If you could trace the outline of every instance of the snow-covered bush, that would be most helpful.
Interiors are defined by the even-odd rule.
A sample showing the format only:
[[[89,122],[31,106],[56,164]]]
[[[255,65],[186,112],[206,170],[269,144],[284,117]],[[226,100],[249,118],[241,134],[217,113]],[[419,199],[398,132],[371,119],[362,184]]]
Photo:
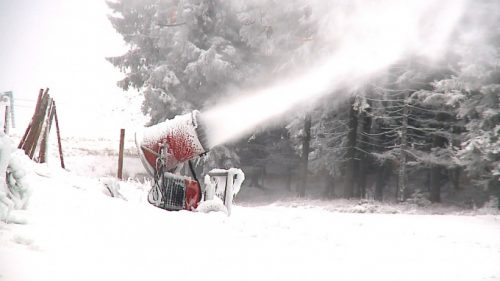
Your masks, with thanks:
[[[420,191],[422,190],[415,190],[411,196],[406,200],[408,202],[406,203],[414,204],[420,207],[428,207],[433,203],[428,199],[429,195],[425,192]]]
[[[130,178],[125,181],[118,179],[114,177],[103,177],[98,179],[102,186],[102,191],[105,195],[127,201],[138,202],[147,202],[147,194],[152,185],[150,180],[146,179],[142,182],[135,179]]]
[[[13,210],[25,209],[27,207],[29,199],[31,193],[27,177],[29,171],[30,159],[25,155],[23,151],[16,149],[11,139],[6,136],[3,132],[0,132],[0,207],[0,220],[7,222],[23,222],[11,214]]]

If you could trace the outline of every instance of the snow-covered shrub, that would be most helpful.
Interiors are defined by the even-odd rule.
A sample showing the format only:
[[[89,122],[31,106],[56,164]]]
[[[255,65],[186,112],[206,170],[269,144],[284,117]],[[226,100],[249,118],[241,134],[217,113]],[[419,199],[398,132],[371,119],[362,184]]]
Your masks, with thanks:
[[[490,196],[489,200],[479,209],[478,210],[478,214],[498,214],[500,213],[499,209],[500,205],[499,200],[498,198],[494,196]]]
[[[112,177],[103,177],[98,180],[102,185],[102,191],[105,195],[127,201],[138,202],[143,202],[147,201],[147,196],[148,192],[152,185],[150,180],[146,179],[142,182],[135,179],[130,178],[125,181]]]
[[[7,193],[7,186],[6,181],[3,175],[7,175],[6,174],[8,165],[10,159],[10,155],[12,152],[12,146],[10,141],[4,134],[0,132],[0,175],[2,175],[0,179],[0,220],[7,220],[10,211],[13,207],[13,202],[8,198]]]
[[[427,207],[431,205],[433,203],[428,199],[429,195],[425,192],[423,192],[419,190],[416,190],[406,201],[408,202],[406,203],[414,204],[420,207]]]
[[[29,200],[31,193],[29,182],[27,177],[30,170],[31,161],[25,154],[22,150],[16,149],[11,155],[10,161],[7,170],[7,177],[6,175],[7,184],[10,194],[11,199],[13,200],[15,204],[14,209],[26,209],[28,205]]]
[[[7,222],[21,222],[20,220],[16,219],[12,213],[13,210],[25,209],[27,207],[29,199],[31,193],[27,177],[31,160],[25,155],[23,151],[16,149],[12,141],[2,132],[0,132],[0,216],[0,220]]]
[[[103,185],[103,193],[111,197],[116,197],[121,199],[125,199],[120,192],[120,183],[118,179],[111,177],[103,177],[105,178],[100,178],[99,180]]]

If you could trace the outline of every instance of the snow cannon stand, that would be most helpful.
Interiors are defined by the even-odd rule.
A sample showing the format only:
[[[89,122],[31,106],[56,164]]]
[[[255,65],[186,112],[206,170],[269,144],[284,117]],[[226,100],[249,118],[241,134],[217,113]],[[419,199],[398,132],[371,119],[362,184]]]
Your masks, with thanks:
[[[204,197],[204,201],[198,206],[197,210],[202,212],[221,211],[231,215],[232,204],[234,196],[238,193],[245,178],[241,169],[231,168],[226,170],[222,169],[213,169],[206,175],[204,180],[205,186]]]
[[[203,192],[193,167],[191,160],[208,152],[205,128],[199,121],[200,112],[194,111],[187,114],[176,116],[175,118],[144,129],[134,136],[141,161],[147,171],[153,178],[153,185],[148,194],[148,201],[155,206],[167,210],[213,211],[215,207],[198,208],[201,200],[214,202],[216,196],[222,202],[223,210],[230,214],[232,199],[244,179],[243,171],[236,169],[223,170],[217,169],[209,172],[209,180],[204,180],[208,188]],[[179,174],[185,162],[188,162],[192,177],[183,176]],[[203,205],[210,205],[209,202]]]
[[[196,210],[201,199],[201,190],[200,185],[197,181],[187,177],[166,172],[164,172],[155,179],[152,187],[148,194],[148,202],[155,206],[169,211],[180,210]]]

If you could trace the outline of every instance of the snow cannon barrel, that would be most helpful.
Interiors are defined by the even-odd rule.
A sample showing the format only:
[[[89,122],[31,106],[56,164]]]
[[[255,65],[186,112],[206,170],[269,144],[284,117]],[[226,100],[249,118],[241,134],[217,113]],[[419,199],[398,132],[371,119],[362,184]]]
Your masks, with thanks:
[[[149,174],[153,176],[158,172],[159,164],[158,160],[163,159],[163,166],[165,172],[174,170],[179,165],[208,151],[205,128],[200,121],[200,112],[195,110],[190,113],[180,115],[153,126],[145,128],[141,131],[136,132],[135,139],[141,160]]]

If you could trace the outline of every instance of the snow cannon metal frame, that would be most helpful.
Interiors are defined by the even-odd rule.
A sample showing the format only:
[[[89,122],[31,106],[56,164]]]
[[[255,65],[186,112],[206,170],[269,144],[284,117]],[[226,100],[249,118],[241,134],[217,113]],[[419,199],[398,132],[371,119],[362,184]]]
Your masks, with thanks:
[[[199,182],[188,177],[187,177],[166,172],[158,173],[154,180],[154,184],[148,194],[148,202],[153,205],[160,208],[171,211],[184,210],[189,210],[191,211],[196,209],[201,199],[201,188]]]
[[[233,198],[238,193],[245,178],[244,174],[241,169],[233,168],[228,169],[213,169],[206,175],[204,181],[205,181],[204,202],[200,205],[201,211],[206,212],[223,210],[229,215],[231,214]],[[220,205],[216,202],[220,200]],[[220,199],[216,200],[216,198]]]
[[[199,112],[195,111],[187,114],[177,116],[173,119],[165,121],[156,125],[146,128],[141,132],[136,132],[135,139],[141,161],[149,174],[154,177],[154,184],[148,195],[148,201],[152,204],[160,208],[168,210],[192,210],[196,209],[201,199],[201,187],[197,179],[191,163],[189,163],[194,180],[192,178],[174,174],[175,170],[182,167],[183,163],[203,154],[208,151],[205,130],[198,120]]]

